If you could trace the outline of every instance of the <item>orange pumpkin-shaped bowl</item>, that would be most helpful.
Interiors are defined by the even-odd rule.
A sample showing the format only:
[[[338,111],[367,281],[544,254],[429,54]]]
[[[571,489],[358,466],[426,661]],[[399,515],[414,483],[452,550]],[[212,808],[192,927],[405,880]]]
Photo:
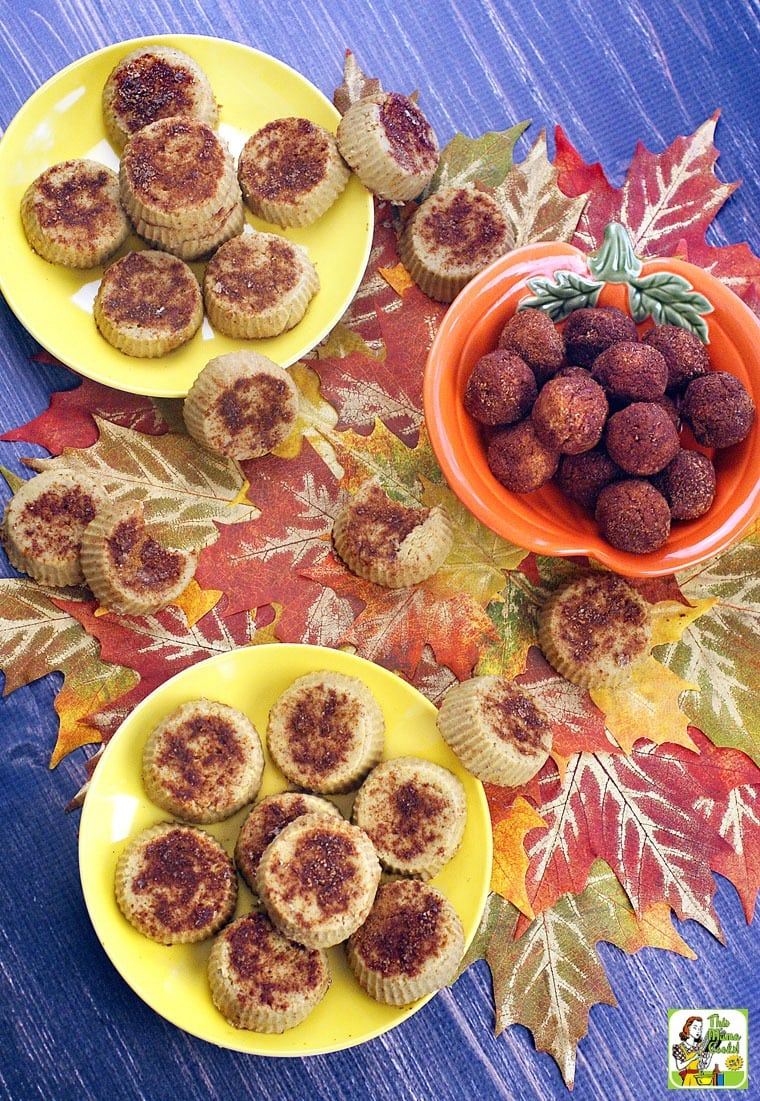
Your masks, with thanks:
[[[656,551],[639,555],[615,549],[601,537],[592,514],[569,499],[551,482],[528,494],[520,495],[503,487],[490,472],[480,428],[464,409],[463,396],[469,375],[480,356],[495,347],[503,325],[532,294],[536,282],[553,281],[559,271],[583,284],[598,274],[586,253],[566,243],[552,242],[522,246],[495,260],[467,285],[447,310],[430,351],[424,375],[424,413],[431,443],[448,485],[468,510],[496,534],[530,551],[547,556],[588,556],[620,574],[635,577],[660,576],[688,569],[722,552],[746,533],[760,511],[760,431],[756,416],[750,434],[741,443],[714,453],[718,487],[711,509],[697,520],[673,522],[667,541]],[[641,279],[660,274],[690,287],[694,296],[708,300],[700,323],[713,370],[731,371],[742,380],[758,409],[760,405],[760,321],[740,299],[714,276],[694,265],[671,257],[635,262],[634,273]],[[616,305],[633,315],[626,281],[609,279],[599,290],[595,305]],[[651,315],[636,321],[641,335],[654,324]]]

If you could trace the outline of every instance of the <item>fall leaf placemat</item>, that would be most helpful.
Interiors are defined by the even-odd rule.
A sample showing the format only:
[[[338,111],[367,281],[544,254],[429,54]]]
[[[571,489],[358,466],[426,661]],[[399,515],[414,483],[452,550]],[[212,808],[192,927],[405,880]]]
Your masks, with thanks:
[[[277,454],[239,465],[202,451],[184,432],[180,403],[121,394],[89,381],[53,396],[47,412],[3,437],[41,445],[52,457],[27,461],[30,469],[71,468],[94,472],[113,496],[134,495],[201,554],[196,577],[177,605],[145,618],[103,614],[85,589],[51,590],[22,577],[1,580],[0,657],[7,694],[54,670],[64,675],[56,703],[60,727],[51,766],[79,747],[106,743],[135,704],[177,671],[223,650],[266,642],[303,642],[351,650],[396,672],[437,704],[452,682],[480,673],[500,672],[528,682],[554,721],[554,754],[535,780],[521,790],[487,788],[495,838],[492,889],[479,932],[463,965],[485,957],[493,973],[497,1032],[516,1022],[531,1028],[537,1048],[551,1053],[572,1086],[577,1045],[586,1031],[591,1004],[615,1001],[595,946],[603,939],[631,953],[646,945],[694,956],[673,926],[672,915],[695,920],[722,939],[713,899],[716,872],[733,882],[750,922],[760,879],[760,707],[750,686],[760,683],[756,639],[760,625],[760,533],[757,528],[720,558],[677,576],[636,583],[653,607],[656,643],[647,665],[628,687],[589,693],[560,678],[535,647],[537,605],[578,563],[532,555],[489,532],[463,508],[445,485],[426,435],[422,407],[422,368],[445,307],[423,296],[400,265],[395,245],[402,213],[379,203],[370,263],[356,298],[338,326],[310,357],[291,368],[302,398],[298,428]],[[711,247],[705,231],[735,186],[715,177],[714,118],[658,155],[638,147],[622,188],[611,187],[599,165],[585,164],[559,129],[552,163],[542,133],[521,163],[513,164],[513,147],[527,124],[472,140],[458,135],[443,152],[435,186],[480,180],[497,189],[518,243],[561,238],[592,252],[610,221],[624,223],[639,257],[678,255],[708,269],[758,311],[760,262],[745,245]],[[378,475],[392,497],[414,505],[444,504],[455,523],[455,547],[436,576],[410,590],[385,590],[350,575],[331,550],[332,519],[348,496],[370,474]],[[12,490],[20,480],[4,472]]]

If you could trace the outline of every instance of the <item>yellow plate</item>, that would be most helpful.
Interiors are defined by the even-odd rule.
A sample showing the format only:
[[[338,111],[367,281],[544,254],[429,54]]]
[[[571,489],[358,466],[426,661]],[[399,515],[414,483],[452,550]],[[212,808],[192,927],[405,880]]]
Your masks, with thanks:
[[[241,44],[200,36],[170,35],[126,41],[90,54],[62,70],[37,90],[11,121],[0,143],[0,287],[11,309],[34,338],[55,357],[85,376],[124,391],[162,397],[183,397],[208,358],[248,345],[286,367],[306,355],[335,325],[353,298],[367,264],[373,231],[373,198],[354,176],[331,209],[309,228],[284,230],[248,215],[249,224],[305,245],[317,268],[321,285],[303,320],[289,332],[266,340],[239,342],[214,333],[207,320],[189,343],[158,360],[130,358],[110,346],[98,333],[92,315],[92,302],[103,268],[79,271],[48,263],[33,252],[26,239],[19,214],[20,200],[27,186],[49,165],[74,157],[90,157],[117,168],[118,156],[106,138],[101,109],[101,92],[107,76],[121,57],[138,46],[161,43],[184,50],[200,64],[211,80],[220,108],[219,132],[236,156],[248,136],[272,118],[290,115],[306,117],[334,132],[340,116],[328,99],[303,76],[276,59]],[[117,255],[145,245],[132,235]],[[193,264],[196,274],[202,274],[203,264]]]
[[[359,1044],[389,1030],[416,1012],[429,997],[402,1008],[378,1004],[361,990],[348,969],[341,946],[328,951],[333,982],[325,998],[302,1024],[278,1036],[238,1030],[226,1022],[211,1002],[205,968],[211,943],[165,947],[142,936],[123,918],[114,898],[114,864],[129,838],[167,815],[146,798],[141,781],[141,754],[148,733],[161,718],[183,702],[203,696],[234,706],[248,714],[264,739],[269,709],[279,694],[297,677],[314,670],[334,670],[361,678],[383,707],[386,724],[386,757],[414,753],[450,768],[464,783],[468,814],[461,849],[432,882],[444,892],[461,916],[468,946],[476,931],[489,888],[492,845],[490,818],[482,784],[463,769],[437,731],[435,706],[399,677],[364,659],[331,649],[297,644],[272,644],[240,649],[210,658],[181,672],[152,693],[128,717],[108,745],[96,769],[84,804],[80,827],[80,872],[85,901],[95,930],[113,964],[138,995],[159,1014],[186,1031],[220,1046],[260,1055],[299,1056],[329,1052]],[[233,853],[235,839],[249,808],[245,808],[226,822],[206,827]],[[286,788],[284,778],[267,758],[260,796]],[[241,880],[238,914],[250,908],[252,897]]]

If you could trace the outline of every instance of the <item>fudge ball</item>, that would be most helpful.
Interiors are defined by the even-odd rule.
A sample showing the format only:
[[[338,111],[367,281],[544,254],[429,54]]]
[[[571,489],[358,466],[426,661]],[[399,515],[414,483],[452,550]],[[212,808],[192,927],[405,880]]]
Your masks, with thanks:
[[[634,341],[638,339],[636,324],[628,314],[616,307],[582,307],[569,315],[565,322],[562,333],[567,359],[571,364],[590,367],[596,357],[609,346],[622,340]]]
[[[606,425],[605,442],[608,453],[613,460],[629,474],[644,476],[654,474],[661,470],[673,459],[680,449],[679,434],[668,413],[661,405],[651,402],[634,402],[611,415]]]
[[[667,391],[678,391],[683,389],[691,379],[707,374],[710,369],[710,362],[705,346],[696,334],[679,326],[671,325],[658,325],[648,331],[642,338],[642,343],[659,351],[665,359],[668,373]]]
[[[714,499],[716,488],[716,474],[714,465],[708,456],[699,451],[682,449],[664,469],[652,478],[653,485],[664,495],[670,507],[672,520],[686,520],[698,518],[708,511]]]
[[[721,371],[713,371],[691,381],[685,391],[681,408],[682,416],[690,427],[697,442],[703,446],[720,448],[732,446],[746,438],[750,431],[754,419],[755,409],[752,398],[738,377],[729,372]]]
[[[652,401],[664,396],[668,379],[668,370],[664,356],[656,349],[640,342],[620,341],[600,353],[593,362],[591,370],[592,376],[606,391],[610,397],[627,401]]]
[[[531,412],[531,418],[537,434],[544,443],[560,452],[575,454],[588,450],[596,445],[601,438],[608,412],[608,403],[603,388],[590,377],[568,373],[548,380],[539,391]]]
[[[540,440],[530,419],[526,418],[514,425],[506,427],[495,434],[488,445],[487,462],[494,477],[506,488],[519,493],[527,493],[537,489],[554,476],[559,462],[559,452]]]
[[[518,311],[505,323],[498,340],[499,347],[508,349],[520,355],[531,368],[540,384],[553,375],[564,362],[564,344],[560,334],[550,317],[540,309],[527,308]]]
[[[537,395],[537,385],[534,373],[525,361],[518,355],[506,349],[497,349],[482,356],[476,363],[466,385],[463,401],[466,411],[478,422],[488,425],[511,424],[523,418],[530,409]]]
[[[561,456],[555,478],[555,482],[564,495],[585,508],[593,510],[599,493],[603,487],[624,476],[622,469],[600,447],[578,454],[565,454]]]
[[[610,483],[600,491],[595,508],[595,518],[602,536],[607,542],[618,549],[637,554],[649,553],[662,546],[670,533],[671,519],[670,508],[666,499],[649,481],[636,478],[628,478]]]

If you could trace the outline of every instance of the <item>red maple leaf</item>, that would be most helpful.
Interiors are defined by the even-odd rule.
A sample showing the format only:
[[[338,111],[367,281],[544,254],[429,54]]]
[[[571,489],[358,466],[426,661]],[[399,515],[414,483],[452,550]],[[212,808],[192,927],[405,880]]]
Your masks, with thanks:
[[[69,390],[53,393],[48,408],[28,423],[2,435],[3,440],[35,443],[45,448],[51,455],[60,455],[65,448],[86,448],[99,438],[94,416],[149,434],[159,434],[165,431],[167,426],[153,401],[149,398],[120,392],[84,378],[80,385]]]
[[[583,889],[595,858],[602,858],[612,867],[638,914],[655,902],[666,902],[679,917],[696,919],[720,938],[720,926],[711,901],[716,887],[711,871],[728,853],[730,847],[711,822],[712,804],[724,805],[732,779],[722,769],[720,754],[696,754],[679,746],[638,743],[631,754],[581,754],[570,761],[563,781],[552,766],[545,766],[541,778],[538,811],[548,827],[536,832],[528,850],[530,864],[526,879],[527,894],[536,913],[552,907],[565,892],[579,893]],[[693,805],[699,793],[702,805]]]

